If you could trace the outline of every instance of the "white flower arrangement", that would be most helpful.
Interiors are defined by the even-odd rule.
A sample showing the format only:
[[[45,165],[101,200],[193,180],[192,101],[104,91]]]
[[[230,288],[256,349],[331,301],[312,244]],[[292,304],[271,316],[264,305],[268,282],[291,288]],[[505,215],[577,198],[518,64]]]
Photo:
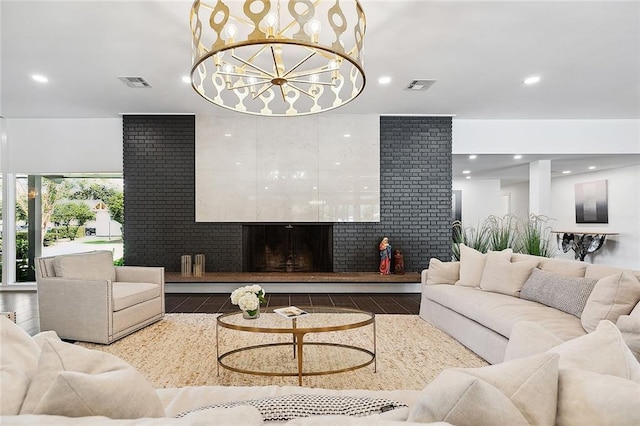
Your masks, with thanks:
[[[233,291],[230,298],[233,305],[238,305],[241,310],[246,311],[251,315],[255,315],[261,303],[265,302],[264,294],[265,295],[264,290],[258,285],[253,285],[249,286],[244,286]]]

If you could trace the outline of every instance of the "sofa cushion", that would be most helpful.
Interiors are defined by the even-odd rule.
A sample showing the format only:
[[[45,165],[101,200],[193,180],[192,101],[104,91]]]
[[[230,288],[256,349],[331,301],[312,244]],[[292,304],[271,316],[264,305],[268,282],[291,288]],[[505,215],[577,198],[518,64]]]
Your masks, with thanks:
[[[519,296],[522,287],[538,264],[538,260],[527,260],[513,263],[500,252],[489,252],[486,257],[486,261],[480,284],[482,290],[495,292],[517,297]]]
[[[0,415],[15,415],[19,413],[30,384],[31,378],[37,369],[38,359],[41,350],[35,341],[20,327],[6,317],[0,314],[0,382],[2,386],[0,393]],[[9,391],[6,384],[10,384],[11,388]]]
[[[455,284],[459,280],[460,270],[460,262],[443,262],[436,258],[430,258],[426,285],[441,284]]]
[[[445,285],[423,286],[424,295],[435,302],[487,327],[496,332],[508,338],[515,323],[519,321],[532,321],[536,322],[563,340],[571,339],[585,334],[579,318],[553,308],[534,302],[514,297],[467,287]]]
[[[161,289],[160,285],[152,283],[128,282],[113,282],[113,310],[116,312],[145,301],[160,297],[161,293]]]
[[[57,340],[49,339],[43,345],[38,364],[38,368],[34,376],[21,409],[21,414],[47,414],[71,417],[102,416],[119,419],[164,416],[164,409],[158,396],[146,379],[131,366],[113,355],[103,352],[90,350]]]
[[[460,246],[460,278],[455,284],[457,285],[473,287],[479,287],[481,282],[482,276],[484,269],[487,255],[476,250],[461,243]],[[505,258],[510,259],[513,252],[512,249],[507,249],[497,252]]]
[[[600,279],[605,277],[611,275],[621,272],[626,272],[631,274],[640,279],[640,271],[636,271],[629,269],[611,266],[607,265],[595,264],[588,264],[585,274],[585,277],[588,278]]]
[[[563,311],[576,316],[580,317],[589,296],[597,281],[592,279],[566,276],[554,273],[543,271],[539,269],[534,269],[530,277],[524,284],[520,293],[522,299],[534,301]]]
[[[176,417],[180,418],[196,412],[218,408],[231,408],[241,406],[249,406],[257,408],[261,414],[264,421],[284,421],[296,418],[324,415],[344,415],[360,417],[384,412],[407,406],[406,404],[397,401],[385,399],[364,397],[309,394],[292,394],[247,400],[233,401],[205,406],[180,413]]]
[[[586,270],[588,263],[577,261],[564,259],[540,257],[540,259],[538,268],[543,271],[556,273],[558,274],[577,277],[585,277]]]
[[[556,417],[556,426],[577,426],[590,425],[607,426],[636,425],[640,424],[640,384],[614,376],[577,369],[560,369],[559,374],[557,412]]]
[[[110,280],[114,281],[116,278],[115,266],[113,264],[113,255],[111,251],[102,250],[93,252],[64,255],[57,256],[54,261],[54,265],[56,276],[71,279],[102,280]]]
[[[640,300],[640,283],[635,276],[627,272],[619,272],[599,279],[597,282],[587,301],[581,317],[582,324],[587,332],[594,331],[601,320],[608,320],[615,323],[620,315],[628,315]]]
[[[422,391],[421,395],[410,411],[408,421],[419,422],[443,421],[460,426],[467,425],[553,425],[555,420],[558,377],[558,356],[553,354],[542,354],[531,357],[486,367],[463,369],[457,368],[445,370]]]
[[[614,324],[609,321],[602,321],[594,332],[585,335],[565,342],[548,350],[551,353],[558,353],[560,357],[559,368],[576,368],[602,374],[606,374],[620,377],[640,383],[640,365],[624,341],[620,332]]]

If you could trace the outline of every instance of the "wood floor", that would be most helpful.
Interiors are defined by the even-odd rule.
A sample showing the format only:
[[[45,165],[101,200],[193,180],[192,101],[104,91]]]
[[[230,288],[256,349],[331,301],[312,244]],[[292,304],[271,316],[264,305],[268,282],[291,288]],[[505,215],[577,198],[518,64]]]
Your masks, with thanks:
[[[401,294],[391,293],[387,294],[337,293],[274,293],[266,295],[267,301],[267,306],[328,306],[356,308],[379,314],[418,314],[420,302],[420,293]],[[188,294],[170,293],[165,296],[166,313],[224,313],[238,310],[237,306],[231,305],[228,294]],[[5,291],[0,293],[0,311],[16,311],[17,323],[31,335],[39,333],[37,298],[35,291]]]

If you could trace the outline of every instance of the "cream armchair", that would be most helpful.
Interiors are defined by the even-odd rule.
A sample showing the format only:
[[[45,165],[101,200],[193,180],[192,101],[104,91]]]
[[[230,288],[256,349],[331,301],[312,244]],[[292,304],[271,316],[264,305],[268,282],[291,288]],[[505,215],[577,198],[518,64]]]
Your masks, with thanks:
[[[109,344],[162,318],[165,312],[164,285],[164,268],[160,267],[114,266],[111,251],[97,251],[93,252],[36,258],[36,277],[40,327],[40,331],[53,330],[63,339]]]

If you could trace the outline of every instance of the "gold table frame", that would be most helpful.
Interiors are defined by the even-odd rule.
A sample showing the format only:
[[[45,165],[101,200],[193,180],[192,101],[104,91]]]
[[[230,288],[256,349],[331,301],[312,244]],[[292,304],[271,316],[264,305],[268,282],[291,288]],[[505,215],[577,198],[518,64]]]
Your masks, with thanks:
[[[241,311],[223,314],[218,317],[216,323],[216,351],[218,376],[220,371],[220,366],[228,370],[241,373],[265,376],[298,376],[298,385],[302,387],[302,377],[309,376],[325,375],[351,371],[374,364],[374,372],[377,372],[376,347],[376,332],[375,313],[356,309],[318,306],[313,307],[305,306],[299,306],[311,315],[315,313],[330,314],[361,314],[368,315],[368,319],[340,325],[304,327],[298,328],[297,318],[291,318],[291,327],[283,327],[277,328],[251,325],[253,320],[245,320],[242,325],[225,322],[225,318],[243,315]],[[275,346],[289,346],[293,346],[293,357],[297,359],[297,372],[271,372],[250,370],[234,367],[225,363],[225,358],[240,352]],[[371,358],[366,361],[350,367],[327,370],[304,372],[303,367],[304,354],[303,349],[305,345],[312,345],[344,348],[365,353]],[[289,334],[293,335],[293,341],[246,346],[221,353],[219,337],[220,327],[240,331],[272,334]],[[373,328],[373,351],[353,345],[323,342],[304,342],[304,335],[311,333],[319,333],[349,330],[364,327],[371,324]],[[261,314],[268,314],[279,315],[274,310],[282,307],[274,307],[261,310]],[[288,320],[284,316],[281,320]]]

